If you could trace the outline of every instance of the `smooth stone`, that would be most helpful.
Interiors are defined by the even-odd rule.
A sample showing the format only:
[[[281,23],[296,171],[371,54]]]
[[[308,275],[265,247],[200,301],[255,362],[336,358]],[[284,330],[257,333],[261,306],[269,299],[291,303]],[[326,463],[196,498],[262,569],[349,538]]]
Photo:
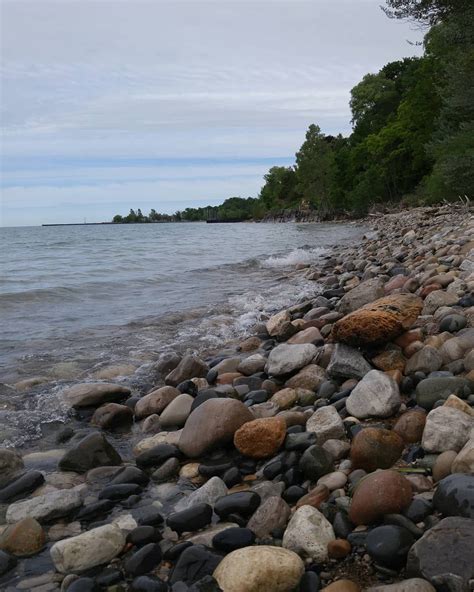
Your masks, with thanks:
[[[141,546],[145,545],[149,543],[155,543],[159,542],[162,538],[160,531],[156,528],[152,526],[138,526],[128,533],[127,537],[126,542],[131,544],[135,546]]]
[[[296,510],[291,519],[285,531],[282,544],[284,548],[294,551],[299,555],[310,559],[316,562],[325,562],[328,558],[327,544],[336,538],[331,524],[318,509],[305,505]]]
[[[407,576],[418,576],[430,581],[442,576],[450,578],[453,574],[459,578],[462,590],[469,590],[469,582],[474,576],[474,520],[460,517],[450,517],[442,520],[426,532],[410,549],[407,561]]]
[[[98,592],[99,588],[94,579],[87,577],[82,577],[77,579],[67,586],[67,592]]]
[[[194,378],[205,377],[210,368],[198,357],[192,354],[184,356],[178,365],[166,376],[165,381],[166,384],[175,387],[182,382]]]
[[[208,575],[212,575],[223,558],[205,547],[201,545],[193,545],[184,550],[180,555],[172,571],[168,582],[173,585],[179,582],[190,585]]]
[[[39,471],[30,471],[8,483],[8,484],[0,490],[0,503],[7,503],[31,493],[45,482],[45,479],[43,473]]]
[[[316,438],[316,444],[321,445],[330,439],[339,439],[345,437],[345,431],[343,422],[339,414],[335,408],[331,406],[325,406],[327,407],[322,407],[315,411],[308,420],[306,426],[307,432],[314,433]]]
[[[240,361],[237,367],[237,371],[247,376],[263,371],[266,363],[266,358],[260,354],[254,354]]]
[[[285,382],[285,387],[297,389],[298,388],[313,391],[317,391],[326,378],[326,371],[318,365],[310,364],[303,368],[295,375]]]
[[[410,357],[405,366],[405,374],[410,375],[416,372],[423,372],[426,374],[439,370],[443,364],[443,359],[436,348],[429,346],[425,346]]]
[[[465,445],[458,454],[454,460],[452,466],[451,472],[456,473],[466,473],[474,476],[474,438],[471,438]]]
[[[258,459],[264,458],[275,455],[282,444],[286,436],[286,422],[281,417],[273,417],[253,420],[242,425],[234,434],[234,444],[238,451],[243,455]]]
[[[298,555],[291,551],[277,547],[261,545],[257,546],[247,547],[234,551],[225,557],[214,572],[214,576],[222,590],[226,592],[291,592],[295,589],[304,573],[304,564]]]
[[[46,539],[44,531],[40,524],[34,518],[27,517],[13,525],[8,526],[0,535],[0,549],[10,554],[20,557],[33,555],[39,552],[44,546]]]
[[[407,443],[416,443],[421,441],[426,420],[426,413],[415,409],[416,410],[410,410],[402,414],[393,427],[393,431],[399,435]]]
[[[296,389],[290,388],[285,388],[275,393],[270,400],[270,402],[277,406],[279,410],[285,410],[295,406],[298,399],[298,394]]]
[[[165,386],[155,390],[140,398],[135,406],[135,416],[139,419],[147,417],[153,414],[157,414],[159,415],[166,409],[169,404],[181,394],[179,390],[171,386]]]
[[[156,568],[161,561],[162,555],[160,547],[157,543],[148,543],[141,548],[124,561],[124,568],[127,573],[133,576],[137,576],[144,575]]]
[[[141,469],[160,466],[166,461],[171,458],[175,458],[181,456],[179,448],[172,444],[162,443],[146,451],[141,453],[136,457],[135,461],[138,467]]]
[[[130,585],[130,590],[133,592],[168,592],[169,588],[167,584],[161,579],[157,577],[153,576],[146,575],[134,578]]]
[[[254,532],[247,528],[231,527],[220,532],[215,535],[212,541],[212,546],[216,549],[225,553],[229,553],[237,549],[253,545],[256,537]]]
[[[146,486],[149,482],[149,477],[143,471],[138,468],[134,466],[128,465],[117,471],[115,475],[110,482],[111,484],[134,483],[141,486]]]
[[[195,534],[190,535],[192,536],[187,536],[186,541],[191,543],[195,545],[203,545],[210,548],[212,545],[212,541],[215,536],[220,533],[228,529],[233,528],[240,527],[236,522],[220,522],[216,524],[209,526]]]
[[[153,472],[151,476],[153,481],[158,482],[163,482],[167,481],[172,478],[179,473],[180,465],[180,461],[176,458],[171,458],[166,461],[158,468]]]
[[[188,394],[181,394],[173,399],[164,410],[159,417],[160,424],[163,428],[174,427],[183,427],[186,421],[191,412],[191,408],[195,398]]]
[[[100,501],[94,502],[83,507],[80,510],[75,517],[78,521],[89,521],[94,520],[107,514],[112,510],[114,506],[114,502],[110,500],[106,499]]]
[[[69,515],[73,511],[82,506],[82,498],[80,492],[73,489],[55,491],[47,494],[11,504],[8,508],[6,514],[6,520],[9,524],[18,522],[23,519],[29,517],[34,519],[41,523],[48,522],[54,519]]]
[[[245,423],[254,419],[253,415],[242,402],[232,399],[223,399],[219,398],[206,401],[192,412],[188,418],[180,436],[179,445],[180,450],[188,457],[193,458],[200,456],[212,448],[231,442],[236,431]]]
[[[243,517],[248,517],[252,515],[259,506],[261,501],[260,497],[256,492],[248,491],[243,491],[241,492],[231,493],[218,499],[214,506],[214,511],[222,521],[233,514],[237,514]]]
[[[133,484],[116,484],[110,485],[103,489],[99,494],[98,499],[100,500],[107,499],[105,500],[118,501],[127,498],[132,495],[140,494],[142,490],[140,486],[136,484],[132,483]]]
[[[416,524],[423,521],[432,513],[433,509],[432,503],[422,497],[415,497],[403,514],[405,516],[412,522]]]
[[[374,471],[377,469],[387,469],[393,466],[397,460],[401,457],[404,447],[404,443],[401,437],[394,431],[378,428],[374,428],[368,427],[360,431],[353,439],[350,454],[353,469],[362,469],[368,472]]]
[[[332,459],[326,451],[321,447],[317,445],[313,445],[306,449],[299,462],[299,467],[303,472],[305,477],[315,483],[319,478],[328,473],[332,472],[333,468],[333,463]]]
[[[228,491],[227,487],[223,480],[217,476],[212,477],[199,488],[192,492],[188,497],[181,500],[175,506],[177,511],[186,509],[197,504],[205,503],[213,506],[216,501],[223,496],[227,495]]]
[[[452,450],[459,452],[469,439],[471,431],[474,426],[474,417],[467,414],[457,409],[450,407],[441,406],[430,411],[427,417],[422,439],[422,447],[427,452],[441,452]]]
[[[362,379],[372,368],[360,352],[356,349],[340,343],[337,343],[332,354],[330,361],[327,368],[327,372],[330,377],[335,379],[348,378]]]
[[[416,387],[416,398],[417,404],[427,410],[432,409],[434,404],[439,400],[448,398],[451,394],[460,395],[467,389],[472,388],[472,382],[467,379],[462,377],[443,376],[427,377],[420,381]]]
[[[103,429],[108,429],[112,430],[118,428],[131,425],[133,422],[133,411],[127,405],[123,405],[116,403],[109,403],[97,408],[91,419],[91,424],[99,427]]]
[[[391,569],[397,570],[401,568],[405,565],[407,555],[410,548],[415,541],[413,535],[406,529],[399,526],[391,525],[384,525],[373,529],[368,533],[367,540],[367,552],[375,562]]]
[[[339,470],[334,472],[330,473],[323,476],[318,480],[317,485],[323,485],[327,487],[331,492],[337,489],[344,488],[347,482],[347,476]]]
[[[460,516],[468,518],[474,518],[474,475],[468,475],[460,473],[455,473],[446,477],[439,482],[433,498],[433,504],[436,509],[445,516]]]
[[[266,373],[270,376],[279,376],[291,373],[308,365],[315,357],[317,353],[317,348],[312,344],[297,344],[293,345],[281,344],[276,347],[270,352],[265,369]]]
[[[183,532],[193,532],[204,527],[211,523],[213,511],[211,505],[204,503],[200,503],[192,506],[187,509],[179,511],[169,515],[166,521],[167,526],[179,534]]]
[[[451,306],[457,304],[458,298],[456,295],[442,290],[436,290],[429,293],[424,300],[424,304],[422,314],[425,315],[430,315],[434,314],[437,309],[443,306]]]
[[[313,507],[319,509],[322,504],[327,501],[330,495],[330,490],[324,483],[320,483],[297,501],[296,507],[298,508],[304,505],[308,505]]]
[[[6,573],[14,568],[17,564],[18,560],[13,556],[8,554],[3,551],[0,551],[0,577]]]
[[[104,466],[113,466],[120,465],[122,461],[121,457],[111,444],[107,440],[103,434],[95,432],[85,437],[81,440],[71,449],[66,452],[59,462],[59,469],[63,471],[72,471],[78,473],[84,473],[95,467]]]
[[[362,282],[357,286],[348,291],[340,300],[337,306],[337,310],[343,314],[346,315],[384,296],[384,284],[382,279],[378,277],[375,277]]]
[[[262,503],[248,521],[247,528],[254,532],[258,538],[264,538],[270,536],[271,532],[275,530],[280,530],[286,527],[291,511],[287,503],[280,496],[271,496],[262,502]]]
[[[24,463],[20,454],[12,449],[0,448],[0,485],[3,486],[9,482],[15,474],[24,468]]]
[[[59,541],[52,546],[50,551],[51,557],[56,568],[60,573],[79,573],[96,566],[109,562],[121,552],[125,543],[125,536],[119,527],[109,524],[91,530],[80,535]]]
[[[403,512],[410,504],[412,499],[412,488],[408,480],[397,472],[390,470],[382,470],[371,474],[361,480],[358,484],[354,491],[349,513],[349,517],[352,522],[357,525],[367,525],[375,522],[386,514],[399,513]]]
[[[321,592],[360,592],[360,587],[354,582],[350,580],[346,579],[340,579],[321,589]]]
[[[65,389],[62,393],[63,400],[70,406],[76,409],[87,407],[95,407],[105,403],[122,401],[131,392],[129,388],[118,384],[96,383],[91,383],[76,384],[72,387]]]
[[[393,584],[375,586],[368,588],[366,592],[436,592],[435,588],[428,582],[420,578],[412,578]]]
[[[399,410],[401,403],[401,399],[397,383],[393,379],[383,372],[376,370],[370,370],[351,392],[346,402],[347,412],[358,419],[366,419],[371,417],[384,418],[392,416]]]

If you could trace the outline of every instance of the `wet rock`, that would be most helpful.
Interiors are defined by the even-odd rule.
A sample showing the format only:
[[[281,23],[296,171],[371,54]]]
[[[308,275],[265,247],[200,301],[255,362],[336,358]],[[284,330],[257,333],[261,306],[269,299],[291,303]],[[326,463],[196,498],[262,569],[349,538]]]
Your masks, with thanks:
[[[91,424],[99,427],[103,429],[109,429],[111,430],[132,424],[133,422],[133,411],[128,406],[115,403],[109,403],[98,408],[94,413],[91,419]]]
[[[307,432],[314,433],[316,438],[316,444],[321,445],[330,439],[339,439],[345,437],[345,431],[343,422],[336,409],[332,406],[326,406],[316,410],[308,420],[306,426]]]
[[[6,518],[8,523],[15,523],[25,518],[29,517],[34,519],[41,523],[48,522],[56,518],[66,516],[82,505],[82,499],[79,491],[72,489],[66,490],[53,491],[47,494],[11,504],[7,509]]]
[[[378,277],[372,278],[360,283],[359,285],[353,288],[342,297],[337,306],[337,310],[343,314],[346,315],[384,296],[384,283],[382,279]]]
[[[14,475],[24,468],[24,464],[21,455],[14,450],[10,449],[0,449],[0,487],[6,484],[11,480]]]
[[[160,542],[162,538],[160,531],[156,528],[152,526],[138,526],[128,533],[126,540],[126,542],[134,546],[140,547],[147,544]]]
[[[467,475],[460,473],[455,473],[446,477],[440,481],[434,495],[433,502],[435,508],[445,516],[461,516],[467,518],[474,518],[474,475]]]
[[[372,368],[359,351],[346,345],[338,343],[334,349],[329,363],[327,368],[327,372],[330,377],[335,379],[346,378],[351,378],[362,379]]]
[[[205,547],[201,545],[194,545],[185,549],[181,554],[171,573],[169,581],[171,585],[181,582],[190,585],[208,575],[212,575],[219,564],[222,558]]]
[[[39,471],[30,471],[13,480],[0,490],[0,503],[6,503],[25,496],[33,491],[43,484],[45,480],[43,474]]]
[[[422,446],[426,452],[443,452],[449,450],[460,451],[469,439],[470,433],[474,425],[474,417],[456,409],[449,407],[442,406],[431,410],[427,417],[422,440]]]
[[[330,559],[342,559],[349,555],[352,549],[351,545],[347,540],[343,539],[336,539],[329,542],[328,545],[328,555]]]
[[[306,450],[299,461],[299,467],[303,472],[305,477],[315,483],[319,478],[333,470],[333,463],[332,459],[326,451],[321,446],[313,445]]]
[[[293,345],[281,344],[273,349],[270,353],[265,369],[266,373],[271,376],[278,376],[288,374],[304,367],[311,363],[317,353],[317,348],[311,344],[299,344]]]
[[[281,529],[286,527],[291,511],[287,503],[280,496],[271,496],[262,503],[248,521],[247,528],[254,532],[258,538],[264,538],[270,535],[272,531]]]
[[[401,568],[405,565],[407,555],[410,548],[415,541],[414,536],[406,529],[399,526],[391,525],[383,525],[372,530],[368,533],[367,540],[367,551],[370,556],[376,563],[391,569],[397,570]]]
[[[291,551],[272,546],[266,546],[262,545],[243,548],[235,551],[226,556],[215,571],[214,576],[221,588],[227,592],[290,592],[296,588],[304,572],[304,564],[298,555]]]
[[[214,506],[214,510],[221,520],[224,520],[231,515],[237,514],[243,517],[248,517],[253,514],[260,504],[261,500],[260,496],[256,493],[251,491],[243,491],[241,492],[231,493],[217,500]]]
[[[162,443],[138,455],[135,460],[138,468],[142,469],[159,466],[169,459],[171,458],[180,457],[180,452],[178,447],[172,444]]]
[[[314,364],[309,364],[303,368],[294,376],[285,382],[285,387],[297,389],[299,388],[313,391],[317,391],[319,387],[324,381],[326,378],[326,373],[324,369]]]
[[[36,554],[43,548],[46,538],[44,531],[40,524],[34,519],[30,517],[26,517],[15,524],[7,527],[0,535],[0,549],[10,554],[20,557],[28,556]]]
[[[191,412],[191,407],[195,399],[190,394],[181,394],[171,401],[161,414],[160,417],[160,424],[163,428],[174,427],[181,427],[185,424],[186,420]]]
[[[143,486],[147,485],[149,481],[149,477],[140,469],[136,467],[129,465],[117,471],[110,482],[111,484],[134,483],[138,485]]]
[[[67,404],[76,409],[87,407],[97,407],[105,403],[121,401],[128,396],[131,392],[129,388],[118,384],[96,383],[86,383],[78,384],[64,390],[62,394],[63,399]]]
[[[106,515],[112,510],[114,506],[114,502],[108,499],[104,499],[87,505],[87,506],[82,507],[76,516],[76,519],[80,521],[86,521],[95,520]]]
[[[84,473],[95,467],[104,466],[113,466],[120,465],[122,461],[121,457],[113,447],[107,440],[103,434],[96,432],[85,437],[74,447],[65,453],[58,464],[60,470],[65,471],[72,471],[78,473]]]
[[[70,584],[66,587],[68,592],[98,592],[99,588],[97,584],[93,578],[85,577],[81,577],[76,579]]]
[[[131,582],[130,589],[133,592],[168,592],[169,588],[167,584],[161,579],[154,576],[146,575],[137,577]]]
[[[176,458],[171,458],[166,461],[158,468],[153,472],[151,476],[154,481],[159,483],[167,481],[171,479],[179,473],[180,465],[180,461]]]
[[[426,415],[423,411],[411,410],[404,413],[397,421],[392,430],[399,435],[405,443],[415,443],[421,441],[426,420]]]
[[[191,493],[188,497],[181,500],[176,504],[176,510],[180,511],[186,509],[195,505],[204,503],[213,506],[216,501],[221,497],[227,495],[228,490],[223,480],[217,476],[212,476],[206,483],[196,490]]]
[[[357,347],[361,346],[382,344],[392,340],[400,335],[412,326],[421,312],[423,304],[422,299],[413,294],[397,294],[378,299],[349,314],[335,323],[332,332],[332,337],[336,341]]]
[[[183,357],[183,358],[176,368],[173,370],[166,376],[165,383],[174,387],[186,380],[194,378],[205,377],[209,369],[207,365],[197,356],[191,354]]]
[[[288,327],[291,321],[291,316],[289,312],[284,310],[274,315],[267,321],[266,325],[266,329],[270,337],[276,337],[280,336],[284,334],[288,331]]]
[[[0,551],[0,577],[6,573],[14,568],[17,564],[17,559],[13,556],[8,554],[3,551]]]
[[[350,455],[351,462],[354,469],[363,469],[369,473],[378,469],[387,469],[393,466],[397,460],[401,457],[404,447],[404,443],[402,439],[396,432],[379,428],[369,428],[371,427],[360,430],[353,440]]]
[[[50,551],[51,557],[56,568],[61,573],[79,573],[96,566],[109,562],[120,553],[125,543],[125,537],[120,528],[112,524],[108,524],[91,530],[74,537],[59,541],[53,545]]]
[[[315,508],[305,505],[296,510],[291,519],[285,531],[282,544],[284,548],[289,549],[316,562],[325,562],[328,558],[328,553],[327,546],[329,542],[335,539],[334,531],[329,521]]]
[[[471,381],[461,377],[443,376],[436,376],[427,378],[419,382],[416,388],[416,398],[417,404],[427,410],[432,409],[434,404],[441,399],[446,399],[452,394],[460,395],[471,387]]]
[[[412,489],[408,480],[397,472],[390,470],[384,470],[370,474],[359,482],[354,492],[348,518],[356,525],[364,524],[368,525],[373,523],[382,518],[385,514],[400,513],[410,505],[412,498]]]
[[[238,451],[244,455],[253,458],[259,459],[275,455],[282,444],[286,436],[286,422],[281,417],[273,417],[253,420],[242,425],[234,434],[234,444]]]
[[[288,340],[288,344],[300,344],[311,343],[315,345],[320,345],[324,343],[324,339],[321,334],[319,330],[315,327],[310,326],[300,331],[295,335]]]
[[[179,390],[171,386],[166,386],[157,389],[139,399],[135,407],[135,415],[138,419],[147,417],[153,414],[161,414],[171,402],[182,394]]]
[[[211,506],[205,503],[199,503],[201,504],[196,504],[186,509],[169,515],[166,522],[169,528],[180,534],[183,532],[193,532],[207,526],[211,521],[213,512]]]
[[[365,419],[371,417],[376,417],[385,418],[394,415],[399,409],[401,404],[401,400],[397,383],[393,379],[383,372],[376,370],[370,370],[352,391],[346,402],[346,408],[350,414],[359,419]]]
[[[148,543],[130,556],[124,563],[124,568],[127,573],[133,576],[145,575],[155,569],[161,561],[162,555],[160,547],[157,543]]]
[[[222,531],[215,535],[212,541],[212,546],[216,549],[223,552],[228,553],[241,548],[253,545],[256,537],[254,532],[248,528],[231,527]]]
[[[232,399],[212,399],[205,402],[193,411],[186,422],[179,441],[179,448],[187,457],[194,458],[200,456],[212,448],[232,441],[235,433],[243,424],[254,419],[247,407],[239,401]]]
[[[460,517],[450,517],[442,520],[436,525],[430,529],[411,547],[407,561],[407,575],[412,576],[419,576],[431,581],[440,576],[449,577],[453,575],[459,578],[463,590],[469,588],[468,581],[474,577],[474,520]]]
[[[115,484],[108,486],[102,490],[99,494],[99,500],[106,499],[113,501],[117,501],[128,498],[129,496],[134,495],[140,494],[142,490],[140,486],[132,483],[133,484]]]

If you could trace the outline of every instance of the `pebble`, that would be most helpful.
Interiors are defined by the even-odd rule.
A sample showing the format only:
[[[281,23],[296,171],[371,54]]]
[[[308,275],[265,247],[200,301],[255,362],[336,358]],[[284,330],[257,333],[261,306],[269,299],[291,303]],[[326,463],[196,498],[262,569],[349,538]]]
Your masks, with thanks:
[[[395,431],[378,428],[368,427],[362,430],[353,438],[350,454],[350,459],[354,469],[362,469],[369,472],[375,471],[377,469],[387,469],[393,466],[397,460],[401,457],[404,447],[404,441]]]
[[[405,565],[408,552],[415,540],[412,534],[404,528],[394,525],[384,525],[375,528],[368,533],[366,545],[367,552],[375,562],[391,569],[397,570],[401,568]]]
[[[162,553],[159,544],[155,543],[148,543],[142,547],[125,560],[124,565],[125,571],[132,576],[144,575],[156,568],[161,561]]]
[[[247,528],[232,527],[224,530],[216,534],[212,540],[212,546],[216,549],[225,553],[229,553],[237,549],[252,545],[255,541],[256,535],[251,529]]]
[[[205,503],[200,503],[192,506],[187,509],[179,511],[169,515],[166,521],[169,528],[180,534],[183,532],[192,532],[200,529],[210,524],[213,511],[211,506]]]
[[[286,434],[286,422],[280,417],[257,419],[248,422],[241,426],[234,434],[234,444],[238,451],[247,456],[258,459],[264,458],[275,455],[285,440]]]
[[[248,517],[253,514],[260,504],[261,500],[260,496],[256,493],[251,491],[241,491],[243,492],[232,493],[222,497],[217,500],[214,506],[214,510],[221,520],[224,520],[232,514],[237,514],[243,517]]]

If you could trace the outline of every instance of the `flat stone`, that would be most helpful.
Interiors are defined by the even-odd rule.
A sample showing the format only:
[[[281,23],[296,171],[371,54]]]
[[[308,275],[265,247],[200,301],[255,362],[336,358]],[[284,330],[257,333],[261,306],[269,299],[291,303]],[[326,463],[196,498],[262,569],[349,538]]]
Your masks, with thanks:
[[[384,283],[382,279],[378,277],[363,281],[344,295],[339,302],[336,309],[343,314],[346,315],[354,311],[371,302],[384,296]]]
[[[326,371],[318,365],[310,364],[303,368],[294,376],[285,382],[285,386],[290,388],[297,389],[297,388],[306,389],[312,391],[317,391],[319,387],[326,379]]]
[[[69,405],[74,408],[92,407],[99,406],[105,403],[114,402],[119,402],[131,393],[130,389],[122,385],[105,383],[91,383],[78,384],[64,390],[62,394],[63,400]]]
[[[430,410],[437,401],[442,399],[446,399],[452,394],[458,395],[471,388],[471,381],[462,377],[439,376],[427,378],[419,382],[416,388],[416,398],[417,404],[427,410]]]
[[[11,524],[29,517],[34,519],[41,523],[50,521],[60,517],[66,516],[82,505],[82,498],[79,491],[72,489],[52,492],[47,494],[11,504],[7,509],[6,518],[7,522]]]
[[[385,418],[394,415],[399,409],[401,404],[401,400],[398,386],[394,379],[382,372],[377,370],[370,370],[352,391],[346,402],[346,408],[350,414],[359,419],[365,419],[371,417],[376,417]]]
[[[285,531],[282,544],[284,548],[291,550],[297,553],[302,557],[309,558],[313,561],[320,563],[327,561],[328,557],[328,553],[327,546],[330,541],[335,540],[335,535],[332,526],[322,513],[315,508],[305,505],[296,510],[291,519]]]

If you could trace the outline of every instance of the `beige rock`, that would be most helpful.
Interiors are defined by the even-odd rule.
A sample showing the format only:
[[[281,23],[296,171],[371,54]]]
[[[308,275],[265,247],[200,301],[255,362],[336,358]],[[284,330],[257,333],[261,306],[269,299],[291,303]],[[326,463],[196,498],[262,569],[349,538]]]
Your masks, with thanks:
[[[287,324],[291,322],[291,316],[288,311],[284,310],[274,315],[267,321],[266,326],[268,334],[272,337],[275,336],[279,336],[286,328]]]
[[[130,394],[130,389],[121,385],[105,383],[91,383],[78,384],[63,391],[62,395],[64,402],[74,408],[78,408],[98,406],[108,402],[119,402]]]
[[[451,407],[459,410],[471,416],[474,416],[474,409],[464,401],[455,395],[450,395],[446,401],[443,406],[447,407]]]
[[[434,481],[436,482],[441,480],[452,473],[452,465],[458,453],[453,450],[447,450],[439,455],[436,460],[432,472]]]
[[[292,408],[296,404],[298,397],[296,390],[293,388],[284,388],[273,395],[269,402],[274,403],[282,410]]]
[[[457,455],[453,462],[452,467],[452,473],[461,473],[474,474],[474,438],[471,438]]]
[[[291,388],[301,388],[316,391],[326,378],[326,373],[324,369],[319,366],[314,364],[310,364],[302,369],[293,377],[286,381],[285,386]]]
[[[135,416],[138,418],[143,418],[153,414],[161,414],[168,405],[177,397],[181,394],[179,390],[171,386],[166,386],[155,390],[141,398],[137,403],[135,407]]]

